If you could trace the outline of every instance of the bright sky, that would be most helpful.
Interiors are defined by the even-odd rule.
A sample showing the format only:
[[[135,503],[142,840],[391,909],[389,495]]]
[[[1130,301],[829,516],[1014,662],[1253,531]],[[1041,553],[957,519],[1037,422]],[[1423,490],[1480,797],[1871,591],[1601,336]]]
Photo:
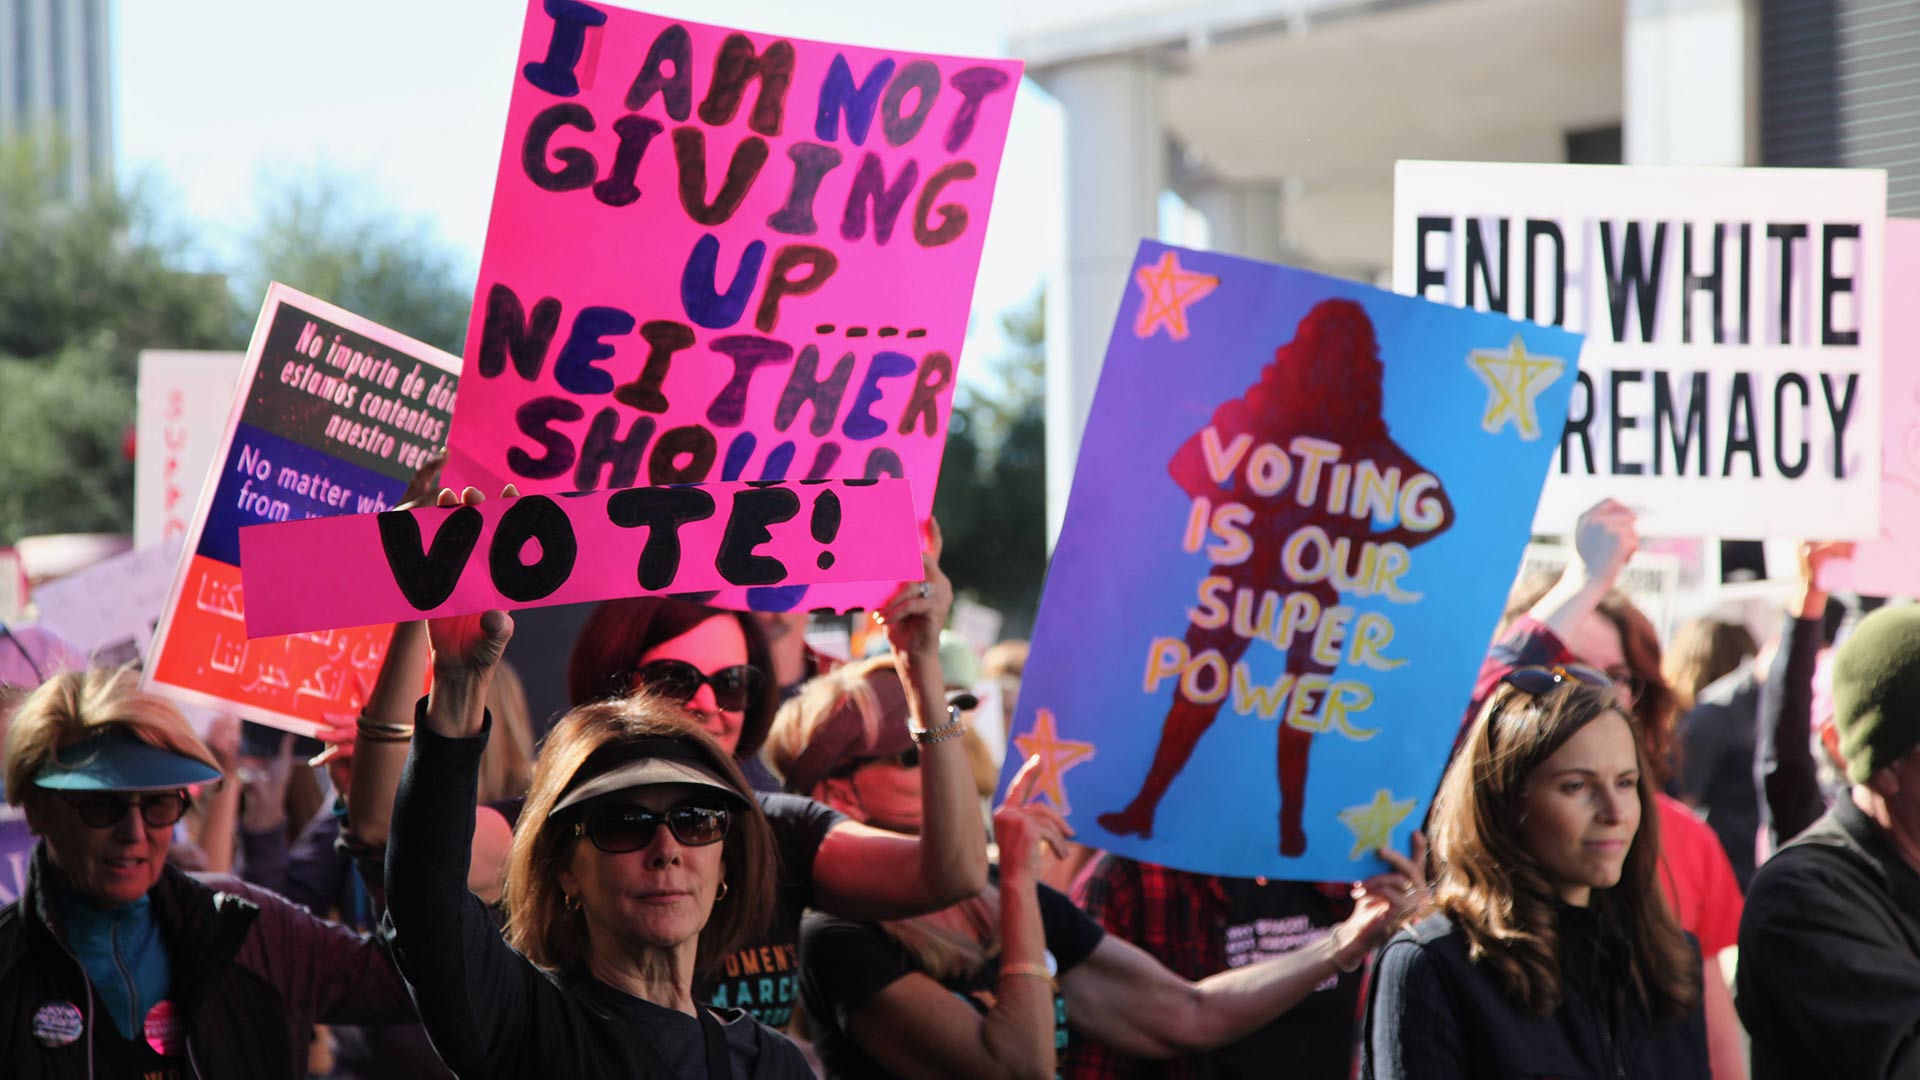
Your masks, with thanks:
[[[150,177],[213,247],[216,262],[254,217],[260,181],[290,178],[323,165],[365,182],[379,203],[429,220],[476,274],[487,222],[524,7],[523,0],[202,0],[185,7],[154,0],[122,0],[114,6],[114,80],[119,175]],[[1020,90],[986,241],[967,355],[977,362],[999,348],[998,315],[1033,294],[1060,251],[1061,122],[1059,108],[1029,80]],[[647,0],[631,4],[660,14],[777,34],[914,50],[985,56],[1003,55],[1007,11],[1013,0],[973,0],[962,19],[954,6],[895,0],[832,0],[804,5],[785,0]]]

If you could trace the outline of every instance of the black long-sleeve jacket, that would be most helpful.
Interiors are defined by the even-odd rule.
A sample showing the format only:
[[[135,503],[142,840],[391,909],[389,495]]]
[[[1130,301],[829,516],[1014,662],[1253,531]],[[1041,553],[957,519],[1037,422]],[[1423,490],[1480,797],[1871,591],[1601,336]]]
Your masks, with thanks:
[[[1751,1039],[1755,1080],[1874,1080],[1878,1078],[1920,1078],[1920,875],[1895,849],[1883,830],[1850,801],[1842,801],[1757,870],[1741,924],[1734,1002]]]
[[[185,1013],[185,1056],[193,1078],[298,1078],[306,1076],[308,1048],[315,1023],[381,1024],[412,1020],[414,1014],[401,981],[377,941],[316,917],[278,895],[225,876],[201,880],[168,865],[149,894],[170,958],[174,981],[168,997]],[[100,1011],[83,967],[63,943],[47,897],[51,872],[44,843],[36,847],[25,892],[0,913],[0,1073],[15,1080],[112,1076],[113,1071],[94,1042],[96,1029],[112,1034],[113,1025]],[[50,1002],[87,1003],[82,1037],[64,1045],[48,1046],[34,1037],[34,1014]]]
[[[1445,915],[1433,915],[1401,931],[1383,950],[1377,966],[1365,1021],[1360,1076],[1365,1080],[1516,1080],[1545,1076],[1590,1077],[1611,1080],[1706,1080],[1710,1075],[1703,1011],[1698,1007],[1674,1020],[1649,1017],[1625,996],[1627,942],[1601,932],[1598,918],[1588,910],[1558,906],[1562,952],[1562,1004],[1549,1016],[1530,1015],[1513,1004],[1490,969],[1471,960],[1465,935]]]
[[[1822,643],[1822,619],[1801,619],[1788,614],[1782,633],[1782,642],[1769,669],[1760,700],[1754,767],[1757,786],[1762,790],[1761,821],[1767,831],[1769,848],[1784,844],[1813,824],[1828,809],[1811,743],[1811,718],[1814,676]]]

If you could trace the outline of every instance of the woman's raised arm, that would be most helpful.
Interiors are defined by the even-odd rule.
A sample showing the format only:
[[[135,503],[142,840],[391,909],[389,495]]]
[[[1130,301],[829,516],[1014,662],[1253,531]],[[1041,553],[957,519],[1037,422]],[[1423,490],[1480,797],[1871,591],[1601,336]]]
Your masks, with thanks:
[[[986,834],[980,823],[978,794],[956,718],[949,718],[939,657],[939,636],[954,598],[951,584],[938,565],[943,542],[937,523],[931,521],[924,560],[925,582],[906,582],[874,615],[886,628],[915,731],[932,736],[921,741],[922,832],[915,838],[848,821],[828,834],[815,859],[813,877],[820,909],[855,919],[893,919],[937,911],[979,894],[987,880]]]

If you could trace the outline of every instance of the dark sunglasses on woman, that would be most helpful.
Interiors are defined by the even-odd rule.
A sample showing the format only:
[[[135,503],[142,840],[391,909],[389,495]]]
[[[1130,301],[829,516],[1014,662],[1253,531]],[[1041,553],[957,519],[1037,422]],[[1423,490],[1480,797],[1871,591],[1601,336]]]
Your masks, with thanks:
[[[79,796],[61,795],[73,807],[84,824],[91,828],[102,829],[114,827],[124,820],[131,807],[138,806],[142,821],[150,828],[169,828],[179,821],[191,806],[191,796],[184,789],[171,792],[150,792],[134,796],[118,793],[96,793]]]
[[[609,853],[624,853],[642,850],[652,842],[660,826],[664,823],[676,839],[684,846],[705,846],[722,841],[729,831],[731,818],[729,809],[707,803],[691,802],[681,804],[662,812],[627,804],[605,805],[594,810],[574,826],[574,836],[586,836],[598,850]]]
[[[712,686],[716,706],[722,711],[744,712],[759,695],[765,678],[758,668],[744,664],[727,667],[709,674],[687,661],[664,659],[642,665],[632,672],[623,691],[646,690],[680,704],[690,702],[702,685]]]

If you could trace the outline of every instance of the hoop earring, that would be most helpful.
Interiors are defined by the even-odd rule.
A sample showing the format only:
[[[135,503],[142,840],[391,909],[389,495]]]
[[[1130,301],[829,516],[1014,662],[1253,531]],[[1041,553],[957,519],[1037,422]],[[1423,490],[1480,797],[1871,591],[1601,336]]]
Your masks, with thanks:
[[[576,912],[581,910],[581,904],[577,895],[569,894],[564,897],[564,905],[567,910]]]
[[[728,894],[729,890],[729,886],[727,881],[723,879],[719,884],[716,894],[714,902],[718,903],[724,900]]]

